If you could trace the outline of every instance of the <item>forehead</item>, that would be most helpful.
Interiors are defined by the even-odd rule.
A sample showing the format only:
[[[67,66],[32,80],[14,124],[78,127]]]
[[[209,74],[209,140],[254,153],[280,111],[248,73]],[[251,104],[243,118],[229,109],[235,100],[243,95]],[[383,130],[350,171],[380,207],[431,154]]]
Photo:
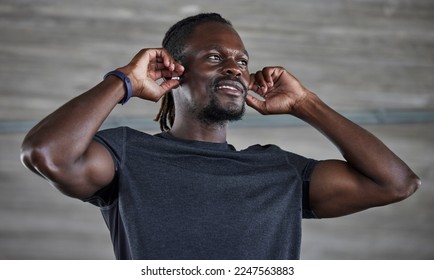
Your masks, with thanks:
[[[186,41],[186,50],[193,50],[195,51],[218,48],[234,50],[234,51],[238,51],[248,54],[241,39],[237,32],[230,26],[226,24],[217,22],[206,22],[194,28],[192,33]]]

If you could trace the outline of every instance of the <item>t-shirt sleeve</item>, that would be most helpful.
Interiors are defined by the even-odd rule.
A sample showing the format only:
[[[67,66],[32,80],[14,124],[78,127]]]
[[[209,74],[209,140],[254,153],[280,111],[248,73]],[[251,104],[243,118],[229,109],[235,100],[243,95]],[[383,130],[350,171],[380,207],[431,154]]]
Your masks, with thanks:
[[[306,219],[318,218],[316,214],[312,210],[310,206],[309,191],[310,193],[310,178],[314,168],[318,162],[318,161],[310,159],[307,163],[303,171],[302,176],[303,181],[302,190],[302,217]]]
[[[93,139],[103,145],[110,153],[112,157],[113,161],[115,165],[115,174],[114,178],[111,183],[100,190],[93,195],[89,198],[82,200],[89,203],[90,203],[99,207],[105,207],[111,205],[117,199],[118,195],[118,184],[119,172],[121,165],[123,157],[124,150],[125,128],[121,127],[117,128],[103,130],[99,131],[94,137]]]
[[[307,158],[293,153],[287,152],[287,156],[289,164],[290,164],[297,170],[300,175],[302,182],[302,217],[306,219],[311,218],[318,218],[312,210],[310,206],[309,198],[310,184],[310,179],[313,171],[318,161],[314,159]]]

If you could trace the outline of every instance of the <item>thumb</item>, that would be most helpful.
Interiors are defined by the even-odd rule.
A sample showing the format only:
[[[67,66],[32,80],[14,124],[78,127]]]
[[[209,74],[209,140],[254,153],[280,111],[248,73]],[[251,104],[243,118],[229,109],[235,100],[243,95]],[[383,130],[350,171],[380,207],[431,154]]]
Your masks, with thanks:
[[[179,86],[180,84],[179,80],[175,80],[169,79],[168,80],[164,80],[160,85],[160,93],[163,95],[167,93],[173,89]]]

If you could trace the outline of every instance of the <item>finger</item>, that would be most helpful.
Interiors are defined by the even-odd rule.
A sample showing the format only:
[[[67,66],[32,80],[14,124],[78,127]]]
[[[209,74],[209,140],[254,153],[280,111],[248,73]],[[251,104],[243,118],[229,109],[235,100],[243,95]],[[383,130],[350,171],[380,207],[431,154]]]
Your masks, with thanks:
[[[254,83],[250,85],[249,84],[248,90],[250,90],[254,91],[254,92],[259,94],[258,92],[261,90],[259,86],[255,83]]]
[[[148,73],[149,77],[155,80],[162,78],[166,78],[169,79],[173,77],[178,77],[182,75],[184,71],[184,67],[182,65],[175,63],[175,68],[173,71],[171,70],[161,63],[155,63],[151,65],[149,65]]]
[[[179,76],[183,74],[185,70],[184,66],[182,64],[175,62],[175,67],[173,71],[175,72],[173,73],[177,73]]]
[[[274,79],[276,78],[276,75],[278,67],[265,67],[262,72],[264,77],[264,84],[265,82],[268,87],[273,87],[274,83]]]
[[[255,75],[255,84],[256,84],[258,88],[255,92],[259,94],[259,95],[263,97],[267,93],[268,89],[267,84],[266,84],[263,71],[257,71]]]
[[[251,73],[249,76],[249,80],[248,89],[251,90],[255,91],[255,87],[258,85],[256,85],[255,74]]]
[[[258,92],[261,92],[261,88],[258,84],[256,78],[256,73],[252,73],[251,75],[250,73],[250,78],[248,86],[248,90],[251,90],[255,92],[256,93],[261,94]]]
[[[181,76],[185,70],[184,66],[178,63],[174,62],[173,66],[172,68],[168,68],[164,63],[154,63],[149,65],[149,69],[152,71],[157,72],[161,72],[157,74],[157,75],[165,77],[170,77]]]
[[[176,62],[175,61],[171,55],[164,49],[159,49],[159,58],[160,56],[163,60],[163,64],[171,71],[174,71]]]
[[[149,63],[148,68],[153,71],[157,71],[165,69],[169,69],[162,63],[164,62],[151,62],[153,63]]]
[[[164,78],[165,80],[169,80],[173,78],[177,78],[181,77],[183,73],[184,72],[178,71],[170,71],[166,69],[159,71],[155,71],[149,75],[151,79],[156,80],[161,79],[159,78]],[[180,79],[176,79],[178,80]]]
[[[181,64],[175,63],[175,65],[174,69],[167,68],[163,63],[150,63],[148,67],[149,70],[154,71],[160,71],[171,72],[179,74],[181,74],[184,72],[184,68]]]

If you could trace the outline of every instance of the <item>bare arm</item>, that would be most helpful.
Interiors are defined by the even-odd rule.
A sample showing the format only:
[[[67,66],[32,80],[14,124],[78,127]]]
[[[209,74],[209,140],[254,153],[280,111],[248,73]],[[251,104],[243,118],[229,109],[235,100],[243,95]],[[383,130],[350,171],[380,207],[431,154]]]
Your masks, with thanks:
[[[79,198],[87,198],[103,187],[110,183],[115,174],[115,167],[110,154],[105,147],[92,139],[103,122],[125,94],[123,82],[116,77],[110,76],[93,88],[68,102],[37,124],[23,139],[21,156],[23,164],[31,170],[45,178],[54,186],[67,195]],[[162,49],[147,49],[138,53],[128,65],[119,69],[131,79],[133,88],[133,95],[148,100],[156,101],[171,89],[177,86],[179,82],[174,80],[168,80],[159,85],[155,81],[163,76],[168,77],[181,75],[183,66],[175,63],[168,53]]]
[[[364,129],[345,118],[330,108],[313,93],[309,91],[300,84],[298,80],[281,67],[268,67],[251,76],[250,88],[260,94],[266,100],[262,101],[248,95],[247,103],[263,114],[291,114],[305,121],[317,129],[333,142],[341,152],[346,161],[330,160],[320,162],[313,171],[310,190],[310,199],[312,210],[320,217],[333,217],[345,215],[366,209],[371,207],[384,205],[402,200],[409,196],[416,190],[420,183],[419,179],[407,165],[391,151],[376,137]]]

